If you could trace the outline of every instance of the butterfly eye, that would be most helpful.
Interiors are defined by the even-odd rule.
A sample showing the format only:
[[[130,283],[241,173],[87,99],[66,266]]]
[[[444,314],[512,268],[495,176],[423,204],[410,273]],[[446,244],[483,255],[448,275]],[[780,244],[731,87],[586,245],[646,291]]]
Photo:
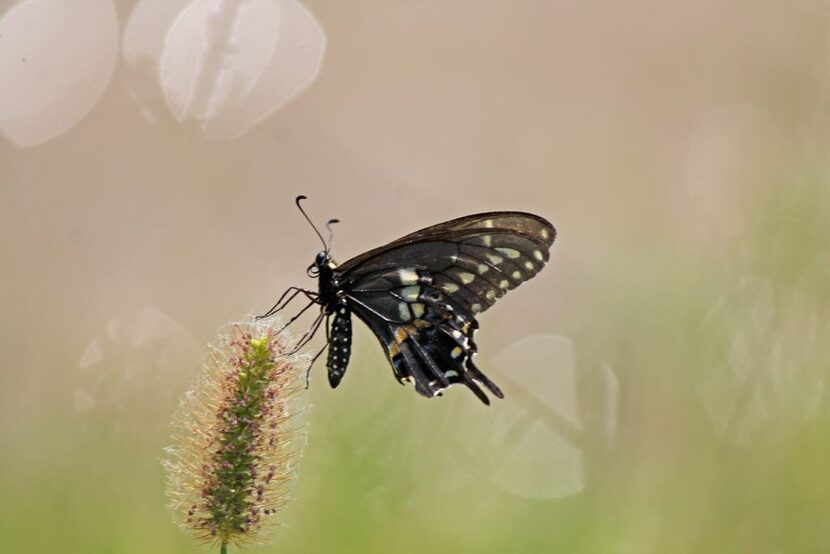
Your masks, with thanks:
[[[315,264],[311,264],[307,269],[307,275],[310,277],[315,278],[319,276],[320,272],[320,271],[319,267]]]

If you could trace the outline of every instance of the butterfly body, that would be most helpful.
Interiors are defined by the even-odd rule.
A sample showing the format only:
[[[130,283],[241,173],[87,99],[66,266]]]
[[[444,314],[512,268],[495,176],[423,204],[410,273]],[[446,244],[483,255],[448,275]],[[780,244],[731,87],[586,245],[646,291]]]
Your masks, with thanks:
[[[497,397],[503,398],[502,391],[476,367],[472,359],[477,350],[473,337],[478,325],[476,315],[486,310],[508,291],[536,275],[547,261],[555,235],[554,227],[542,217],[520,212],[492,212],[463,217],[423,229],[356,257],[337,267],[327,251],[319,252],[309,274],[318,277],[318,292],[310,299],[321,306],[321,316],[325,316],[329,351],[327,365],[329,381],[332,387],[338,386],[346,370],[351,352],[352,313],[373,331],[383,348],[398,382],[412,382],[417,392],[426,397],[436,396],[453,384],[465,384],[485,405],[490,403],[481,386]]]

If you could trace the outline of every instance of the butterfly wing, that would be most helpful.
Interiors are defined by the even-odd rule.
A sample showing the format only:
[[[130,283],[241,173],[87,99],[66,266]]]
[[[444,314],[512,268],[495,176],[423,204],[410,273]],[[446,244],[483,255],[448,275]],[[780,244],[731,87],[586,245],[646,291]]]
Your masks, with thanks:
[[[503,393],[474,366],[472,358],[476,351],[473,335],[478,326],[475,316],[487,309],[508,291],[536,275],[548,260],[555,233],[553,226],[541,217],[519,212],[493,212],[468,216],[423,229],[346,262],[337,269],[342,288],[353,312],[370,327],[383,345],[398,381],[412,381],[420,394],[431,398],[452,384],[464,383],[485,403],[490,402],[479,384],[501,399]]]

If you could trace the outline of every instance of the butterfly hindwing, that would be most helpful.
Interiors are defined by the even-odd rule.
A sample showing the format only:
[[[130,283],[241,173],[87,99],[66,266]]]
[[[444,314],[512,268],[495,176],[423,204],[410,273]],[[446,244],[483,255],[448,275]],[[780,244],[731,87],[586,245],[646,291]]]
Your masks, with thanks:
[[[474,366],[472,356],[476,351],[473,335],[477,327],[476,319],[456,314],[451,301],[439,294],[429,299],[421,297],[425,306],[421,315],[406,322],[386,320],[367,314],[364,307],[356,309],[355,313],[364,320],[380,341],[386,352],[396,378],[401,382],[412,382],[417,392],[428,397],[435,396],[452,384],[464,383],[484,402],[489,404],[489,400],[477,384],[483,385],[495,395],[502,398],[502,392]]]

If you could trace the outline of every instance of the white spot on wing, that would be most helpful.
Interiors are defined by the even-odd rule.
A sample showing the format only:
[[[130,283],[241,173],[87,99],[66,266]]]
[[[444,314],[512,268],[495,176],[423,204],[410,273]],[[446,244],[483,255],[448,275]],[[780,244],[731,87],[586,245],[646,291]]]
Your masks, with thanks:
[[[399,315],[402,321],[408,321],[411,317],[409,309],[408,304],[404,302],[400,302],[398,305]]]
[[[543,261],[544,259],[543,253],[539,250],[535,250],[533,253],[534,258],[539,261]]]
[[[497,255],[493,254],[487,254],[487,257],[491,263],[497,265],[503,262],[503,258]]]
[[[417,318],[419,318],[423,316],[425,309],[424,304],[420,303],[413,303],[412,305],[411,303],[411,308],[413,315]]]
[[[418,276],[416,271],[409,269],[398,269],[398,274],[401,284],[406,285],[414,285],[418,283]]]
[[[479,274],[485,274],[490,269],[488,265],[484,264],[479,264],[477,269]]]
[[[420,293],[420,286],[408,286],[400,290],[400,296],[408,302],[413,302],[417,300]]]

